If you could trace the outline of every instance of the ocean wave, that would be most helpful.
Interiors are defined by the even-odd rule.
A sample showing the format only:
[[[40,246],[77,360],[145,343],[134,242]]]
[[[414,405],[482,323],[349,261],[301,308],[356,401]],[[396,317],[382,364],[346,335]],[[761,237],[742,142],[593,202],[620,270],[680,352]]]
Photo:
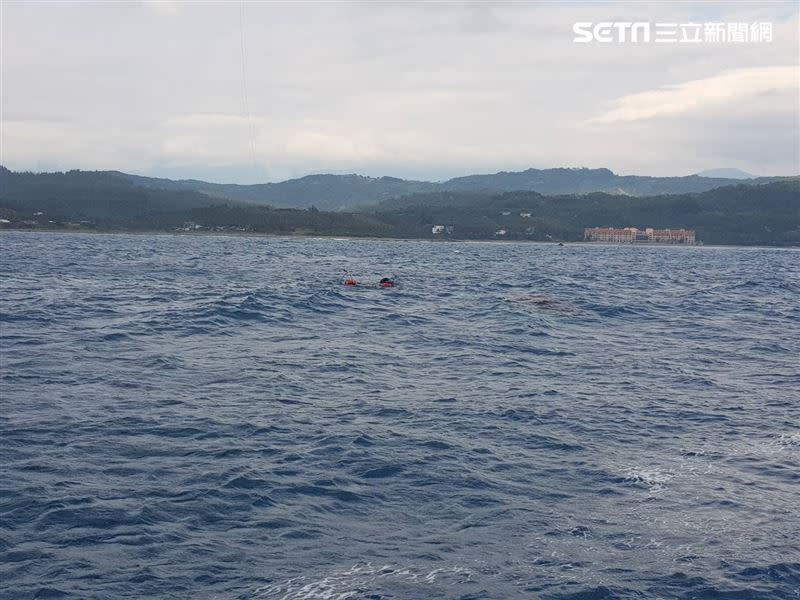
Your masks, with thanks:
[[[450,245],[387,241],[191,236],[105,236],[3,232],[0,265],[0,560],[1,598],[359,598],[627,598],[731,598],[797,598],[796,493],[800,468],[797,394],[800,329],[794,254],[770,249],[724,252],[693,249],[573,246],[557,253],[537,244],[460,244],[457,256]],[[341,285],[343,268],[369,284],[390,273],[401,283],[396,290]]]

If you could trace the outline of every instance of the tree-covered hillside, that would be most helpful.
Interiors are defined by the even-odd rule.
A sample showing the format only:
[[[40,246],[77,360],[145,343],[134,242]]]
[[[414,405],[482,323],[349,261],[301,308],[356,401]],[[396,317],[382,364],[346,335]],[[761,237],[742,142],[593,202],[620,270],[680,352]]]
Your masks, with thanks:
[[[696,176],[668,177],[620,176],[607,169],[567,168],[550,169],[529,169],[525,171],[463,176],[442,182],[413,181],[392,177],[369,177],[353,174],[345,175],[317,174],[275,183],[246,185],[213,183],[196,180],[175,180],[137,176],[116,171],[96,172],[70,171],[74,177],[95,177],[147,189],[197,192],[219,199],[285,208],[309,208],[313,206],[325,211],[352,211],[379,204],[389,199],[436,192],[479,192],[498,193],[510,191],[533,191],[546,195],[582,194],[600,192],[617,195],[644,196],[668,194],[698,193],[720,187],[737,184],[737,180]],[[766,183],[781,178],[760,178],[747,181],[748,185]]]
[[[144,188],[111,173],[72,172],[49,174],[14,173],[0,168],[0,228],[88,228],[108,230],[142,230],[183,231],[232,230],[287,234],[344,235],[391,237],[473,239],[581,240],[585,226],[680,228],[696,229],[698,240],[711,244],[800,245],[800,177],[757,185],[741,184],[698,193],[644,197],[633,197],[600,193],[548,196],[530,191],[497,192],[443,191],[389,199],[372,208],[354,212],[287,209],[222,200],[192,190]],[[434,225],[451,226],[453,231],[441,234],[431,233]]]
[[[0,166],[0,204],[3,208],[23,214],[32,211],[80,221],[90,219],[111,223],[124,223],[150,215],[184,210],[210,205],[218,201],[202,193],[190,190],[176,190],[150,189],[137,186],[112,172],[71,171],[63,173],[16,173]]]
[[[597,193],[585,195],[545,196],[532,192],[510,192],[502,194],[468,194],[444,193],[417,196],[384,203],[378,208],[383,217],[406,231],[431,223],[452,224],[457,235],[480,238],[497,237],[497,230],[505,230],[504,238],[581,240],[584,228],[592,226],[678,228],[696,229],[699,240],[712,244],[800,244],[800,178],[761,185],[740,185],[714,189],[703,193],[647,197],[629,197]]]

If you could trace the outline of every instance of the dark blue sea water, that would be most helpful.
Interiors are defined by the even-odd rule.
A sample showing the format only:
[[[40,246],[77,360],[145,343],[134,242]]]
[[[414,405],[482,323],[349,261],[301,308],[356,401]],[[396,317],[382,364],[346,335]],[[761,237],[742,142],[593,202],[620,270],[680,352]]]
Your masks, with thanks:
[[[276,238],[2,233],[1,244],[0,598],[351,599],[800,599],[800,255],[798,250],[287,239]],[[394,274],[398,289],[341,286],[343,268],[368,283]]]

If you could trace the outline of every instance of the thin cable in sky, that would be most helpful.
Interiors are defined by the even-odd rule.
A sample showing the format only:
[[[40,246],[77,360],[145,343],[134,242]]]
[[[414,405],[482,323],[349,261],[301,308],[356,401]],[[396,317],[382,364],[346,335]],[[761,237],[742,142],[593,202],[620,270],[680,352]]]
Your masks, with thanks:
[[[247,86],[245,50],[244,21],[243,13],[244,11],[244,1],[242,0],[239,6],[240,38],[242,74],[242,96],[244,112],[248,121],[249,141],[251,160],[255,171],[258,167],[256,157],[255,132],[253,121],[249,106],[249,102]]]

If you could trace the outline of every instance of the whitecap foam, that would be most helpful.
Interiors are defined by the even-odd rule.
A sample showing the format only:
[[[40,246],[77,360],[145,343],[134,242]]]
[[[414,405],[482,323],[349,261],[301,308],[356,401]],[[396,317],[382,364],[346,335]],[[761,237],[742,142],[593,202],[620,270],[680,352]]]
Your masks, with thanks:
[[[674,472],[663,470],[656,468],[649,468],[635,467],[628,470],[625,474],[625,480],[627,483],[638,484],[648,487],[651,492],[661,491],[669,481],[675,477]]]
[[[457,566],[440,568],[429,570],[410,566],[406,567],[399,567],[387,564],[379,566],[368,562],[355,564],[351,568],[334,571],[318,579],[314,579],[304,576],[292,578],[280,583],[262,587],[254,591],[252,598],[257,599],[292,600],[347,600],[363,596],[373,588],[396,584],[427,586],[437,584],[447,586],[457,583],[464,583],[471,580],[472,574],[470,570]]]
[[[796,432],[788,434],[781,434],[776,438],[775,443],[777,446],[785,448],[800,448],[800,432]]]

